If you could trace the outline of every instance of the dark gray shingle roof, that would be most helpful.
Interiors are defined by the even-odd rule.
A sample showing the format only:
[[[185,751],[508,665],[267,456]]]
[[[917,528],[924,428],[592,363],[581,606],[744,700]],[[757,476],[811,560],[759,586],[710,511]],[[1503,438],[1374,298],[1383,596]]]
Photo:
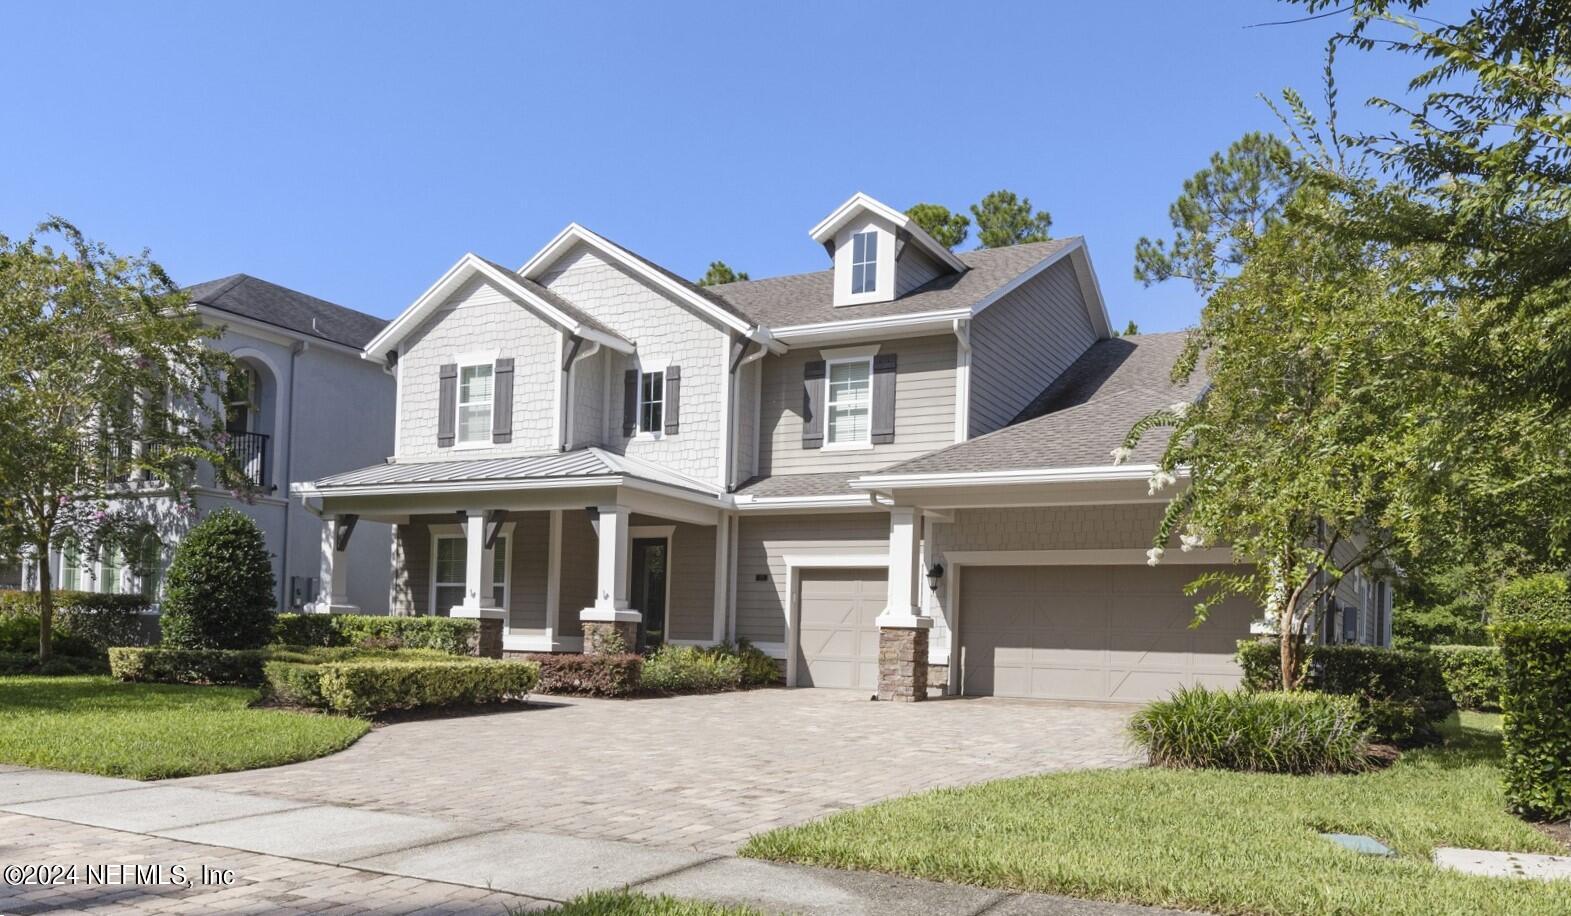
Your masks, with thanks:
[[[361,349],[388,324],[386,320],[241,273],[194,285],[186,289],[192,303],[279,327],[297,333]]]
[[[828,473],[785,475],[755,477],[743,483],[736,491],[736,496],[748,496],[761,498],[829,496],[857,493],[848,487],[849,481],[867,473],[838,471]]]
[[[1091,346],[1008,427],[883,469],[877,474],[912,474],[980,472],[1036,468],[1098,467],[1112,465],[1111,450],[1120,445],[1132,425],[1156,409],[1181,401],[1193,401],[1204,388],[1204,379],[1198,371],[1185,386],[1172,383],[1169,373],[1183,346],[1187,334],[1178,332],[1101,340]],[[1160,455],[1168,434],[1160,428],[1147,435],[1130,459],[1131,463],[1151,463]]]
[[[1004,248],[967,251],[956,255],[969,267],[964,273],[943,275],[893,301],[836,308],[833,303],[833,270],[731,283],[702,289],[770,328],[865,318],[940,311],[972,305],[1049,256],[1056,253],[1079,237],[1071,237]]]

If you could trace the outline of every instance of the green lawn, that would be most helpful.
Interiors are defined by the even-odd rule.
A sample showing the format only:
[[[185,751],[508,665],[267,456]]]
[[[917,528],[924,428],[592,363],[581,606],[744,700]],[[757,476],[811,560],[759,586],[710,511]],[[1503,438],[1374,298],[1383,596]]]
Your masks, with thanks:
[[[1410,752],[1388,770],[1361,776],[1307,777],[1145,769],[1041,775],[923,793],[755,837],[741,851],[746,856],[1096,899],[1193,908],[1228,914],[1510,914],[1571,913],[1571,881],[1552,884],[1461,876],[1429,865],[1431,849],[1444,845],[1536,852],[1564,852],[1538,831],[1505,813],[1500,771],[1499,716],[1465,713],[1442,748]],[[1395,860],[1357,856],[1316,837],[1320,830],[1374,835],[1398,851]]]
[[[654,897],[622,891],[590,893],[577,898],[550,912],[566,916],[764,916],[752,908],[725,906],[696,901],[681,900],[667,896]]]
[[[258,694],[255,689],[122,683],[106,677],[20,677],[0,677],[0,763],[22,765],[140,779],[159,779],[257,768],[316,758],[347,748],[370,728],[366,720],[248,707]]]

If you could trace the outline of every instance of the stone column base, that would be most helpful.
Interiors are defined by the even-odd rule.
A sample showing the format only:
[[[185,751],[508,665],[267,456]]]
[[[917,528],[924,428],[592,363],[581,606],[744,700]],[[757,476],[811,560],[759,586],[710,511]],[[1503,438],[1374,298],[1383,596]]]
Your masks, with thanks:
[[[478,618],[479,630],[475,637],[471,638],[469,646],[470,654],[476,657],[498,659],[503,658],[503,622],[500,618],[487,616]]]
[[[881,628],[879,632],[879,664],[878,699],[882,701],[917,702],[927,699],[928,651],[928,630],[924,628]]]
[[[583,654],[611,654],[619,652],[635,652],[638,638],[639,621],[584,621],[582,625],[584,634],[583,647]],[[614,644],[619,641],[620,648]]]

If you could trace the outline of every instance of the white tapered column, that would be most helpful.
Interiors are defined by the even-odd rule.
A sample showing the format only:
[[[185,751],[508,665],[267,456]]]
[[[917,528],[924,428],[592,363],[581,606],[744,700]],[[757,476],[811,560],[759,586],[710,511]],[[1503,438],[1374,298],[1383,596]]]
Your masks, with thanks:
[[[360,613],[360,608],[351,603],[348,594],[348,533],[342,533],[346,527],[351,532],[354,524],[349,517],[327,516],[323,518],[320,576],[318,586],[318,599],[311,609],[318,613]]]
[[[891,523],[888,547],[888,594],[885,609],[876,620],[881,628],[931,628],[932,619],[921,614],[919,584],[922,572],[920,561],[921,509],[906,507],[895,507],[890,510]]]
[[[449,609],[450,616],[476,618],[502,618],[503,610],[496,606],[493,590],[494,549],[486,545],[486,514],[483,509],[467,511],[465,522],[466,556],[464,597],[461,604]]]
[[[595,605],[581,610],[580,619],[584,622],[624,622],[637,623],[641,621],[641,611],[629,607],[629,523],[630,511],[627,507],[612,505],[597,507],[598,558],[597,563],[597,587]]]

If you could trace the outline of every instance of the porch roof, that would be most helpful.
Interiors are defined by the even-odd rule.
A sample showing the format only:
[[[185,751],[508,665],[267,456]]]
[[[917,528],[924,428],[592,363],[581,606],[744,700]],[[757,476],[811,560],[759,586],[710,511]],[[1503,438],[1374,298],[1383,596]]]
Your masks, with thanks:
[[[612,453],[595,446],[568,452],[516,457],[431,462],[385,463],[328,476],[309,485],[309,489],[326,496],[338,491],[362,491],[368,488],[387,488],[417,491],[427,485],[439,485],[446,489],[455,485],[476,484],[475,489],[483,489],[485,485],[521,481],[539,481],[543,486],[559,480],[563,485],[579,485],[600,482],[611,483],[620,478],[635,478],[712,497],[721,495],[717,488],[647,461]]]

